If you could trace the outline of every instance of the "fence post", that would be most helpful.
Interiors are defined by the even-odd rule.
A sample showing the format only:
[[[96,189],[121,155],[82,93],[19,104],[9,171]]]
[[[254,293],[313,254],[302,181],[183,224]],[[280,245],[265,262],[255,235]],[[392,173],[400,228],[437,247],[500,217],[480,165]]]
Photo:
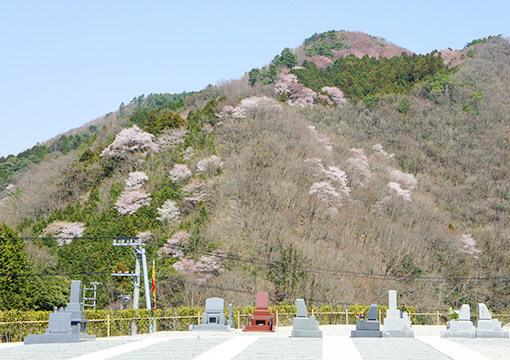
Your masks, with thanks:
[[[440,325],[439,320],[439,310],[436,310],[436,324],[439,325]]]
[[[346,321],[346,325],[349,325],[348,316],[348,310],[347,307],[345,311]]]
[[[200,325],[200,312],[198,312],[197,319],[197,325]]]
[[[110,315],[108,312],[107,317],[107,337],[110,337]]]
[[[278,310],[276,307],[275,312],[275,316],[276,314],[275,318],[276,316],[275,323],[276,327],[280,326],[279,325],[279,317]]]
[[[240,312],[238,309],[237,316],[237,329],[240,329]]]

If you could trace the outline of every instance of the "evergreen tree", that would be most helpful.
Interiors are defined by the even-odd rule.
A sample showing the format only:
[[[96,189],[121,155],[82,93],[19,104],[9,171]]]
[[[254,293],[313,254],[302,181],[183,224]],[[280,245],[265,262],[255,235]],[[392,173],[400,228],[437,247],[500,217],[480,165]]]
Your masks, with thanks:
[[[30,295],[32,292],[30,288],[30,283],[25,275],[29,273],[30,268],[25,251],[23,240],[17,238],[16,232],[4,224],[0,224],[0,310],[19,309],[26,309],[30,301]]]

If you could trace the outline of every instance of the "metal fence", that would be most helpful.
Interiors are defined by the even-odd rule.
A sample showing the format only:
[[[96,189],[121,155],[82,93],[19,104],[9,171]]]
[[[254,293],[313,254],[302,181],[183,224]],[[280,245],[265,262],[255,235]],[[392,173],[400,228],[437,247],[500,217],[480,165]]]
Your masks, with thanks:
[[[122,336],[148,333],[152,331],[187,331],[190,325],[201,324],[201,313],[195,315],[185,316],[132,317],[128,318],[118,318],[109,314],[103,319],[88,319],[87,333],[99,337]],[[38,320],[36,321],[22,321],[0,322],[0,342],[11,342],[22,341],[29,334],[43,334],[48,326],[48,320]],[[309,315],[314,315],[321,325],[352,325],[356,323],[359,313],[346,311],[316,312],[312,311]],[[424,312],[410,313],[410,319],[414,325],[445,325],[448,320],[449,313],[436,311],[430,313]],[[292,326],[293,319],[297,314],[293,312],[277,313],[275,326]],[[249,315],[236,312],[234,316],[234,327],[239,329],[248,324]],[[510,322],[510,314],[492,314],[493,318],[497,318],[505,324]],[[379,322],[383,319],[386,312],[379,310]],[[476,317],[471,318],[475,321]]]

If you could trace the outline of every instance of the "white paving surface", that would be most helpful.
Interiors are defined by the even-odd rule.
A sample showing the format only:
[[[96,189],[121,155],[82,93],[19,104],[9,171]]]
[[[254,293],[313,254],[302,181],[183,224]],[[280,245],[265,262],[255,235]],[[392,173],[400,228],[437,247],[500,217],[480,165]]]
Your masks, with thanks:
[[[93,341],[71,344],[44,344],[24,345],[20,343],[0,343],[0,360],[107,360],[140,360],[167,359],[186,360],[223,359],[244,360],[248,359],[267,360],[271,359],[280,360],[324,359],[383,360],[431,359],[494,360],[510,359],[510,339],[449,339],[440,338],[440,332],[446,327],[442,326],[413,326],[416,338],[349,338],[350,332],[355,325],[330,325],[321,327],[324,337],[320,339],[290,337],[292,327],[279,327],[276,333],[244,333],[239,330],[228,332],[160,332],[155,334],[130,337],[101,338]]]

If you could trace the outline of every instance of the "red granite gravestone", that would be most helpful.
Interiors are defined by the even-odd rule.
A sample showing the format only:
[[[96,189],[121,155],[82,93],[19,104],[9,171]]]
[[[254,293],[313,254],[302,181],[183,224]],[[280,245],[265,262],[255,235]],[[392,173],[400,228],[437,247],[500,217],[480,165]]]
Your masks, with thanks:
[[[243,327],[243,331],[270,332],[275,332],[275,327],[274,320],[276,316],[275,315],[271,316],[271,314],[268,308],[269,300],[267,292],[258,292],[256,299],[256,308],[253,315],[249,317],[249,324]]]

